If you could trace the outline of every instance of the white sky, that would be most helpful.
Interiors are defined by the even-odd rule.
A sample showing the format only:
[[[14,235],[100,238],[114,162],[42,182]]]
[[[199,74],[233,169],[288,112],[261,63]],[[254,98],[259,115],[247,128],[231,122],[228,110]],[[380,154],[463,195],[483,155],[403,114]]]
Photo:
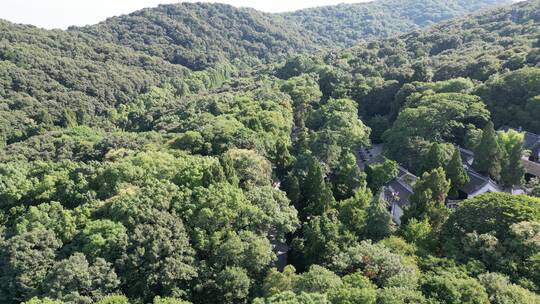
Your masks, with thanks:
[[[190,0],[184,1],[178,0],[174,1],[170,0],[0,0],[0,19],[5,19],[17,23],[32,24],[40,27],[49,28],[66,28],[71,25],[83,25],[94,24],[109,17],[132,12],[139,9],[147,7],[153,7],[159,4],[185,2],[201,2],[201,0]],[[206,1],[202,0],[204,2],[218,2],[227,3],[236,6],[252,7],[262,11],[271,12],[279,12],[295,10],[303,8],[343,3],[365,2],[369,0],[218,0]]]

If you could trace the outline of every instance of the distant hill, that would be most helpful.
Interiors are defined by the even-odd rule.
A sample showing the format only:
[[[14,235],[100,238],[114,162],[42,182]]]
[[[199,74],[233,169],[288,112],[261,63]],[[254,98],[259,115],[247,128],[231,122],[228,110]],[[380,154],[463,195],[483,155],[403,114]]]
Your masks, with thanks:
[[[71,28],[67,31],[47,30],[0,21],[0,96],[4,104],[0,110],[2,138],[9,143],[24,139],[40,131],[38,126],[48,121],[57,125],[67,125],[66,116],[74,116],[82,122],[94,117],[87,123],[105,125],[109,123],[111,110],[130,102],[152,87],[170,83],[181,95],[219,86],[234,72],[228,61],[238,66],[252,66],[258,62],[276,62],[296,53],[312,53],[351,44],[364,37],[383,37],[488,6],[508,2],[504,0],[468,1],[421,1],[411,6],[409,1],[383,0],[377,2],[355,5],[343,5],[301,11],[289,14],[268,14],[249,9],[220,4],[190,3],[160,6],[109,19],[99,24],[81,28]],[[190,74],[194,70],[206,70],[201,74]],[[332,25],[326,30],[322,30],[324,24]]]
[[[406,73],[413,73],[415,63],[422,62],[432,70],[434,80],[444,80],[456,77],[467,77],[485,82],[493,73],[518,69],[527,65],[534,66],[539,62],[538,53],[538,40],[540,36],[540,1],[525,1],[513,5],[493,9],[488,11],[450,20],[427,28],[388,38],[364,42],[340,52],[335,56],[327,56],[327,63],[336,65],[343,58],[348,59],[347,69],[352,73],[361,73],[367,76],[376,75],[398,80],[406,78]],[[365,69],[369,62],[370,68]]]
[[[344,47],[351,46],[364,39],[387,37],[397,34],[411,31],[443,21],[498,5],[511,4],[512,0],[480,0],[476,1],[464,0],[450,0],[446,1],[430,0],[383,0],[365,3],[345,4],[306,9],[283,14],[285,18],[300,24],[305,29],[315,34],[321,42],[329,41],[334,45]]]
[[[11,142],[26,138],[41,131],[39,125],[47,124],[66,125],[66,115],[71,113],[79,120],[91,124],[107,123],[111,109],[130,102],[154,86],[170,83],[180,92],[195,91],[220,81],[220,73],[228,73],[227,66],[215,66],[202,75],[191,76],[192,72],[184,66],[172,64],[159,57],[149,55],[121,45],[117,45],[81,32],[71,32],[55,30],[49,31],[30,26],[16,25],[9,22],[0,20],[0,140]]]
[[[172,63],[183,65],[194,70],[201,70],[221,60],[246,60],[251,57],[267,62],[295,53],[350,46],[365,38],[386,37],[393,34],[406,32],[441,21],[495,5],[512,3],[510,0],[488,0],[474,1],[452,0],[415,1],[401,0],[382,0],[368,3],[332,6],[303,10],[286,14],[269,14],[246,8],[236,8],[230,5],[201,3],[183,3],[140,10],[131,14],[110,18],[100,24],[79,28],[70,28],[72,32],[84,32],[112,43],[124,45],[151,55],[160,57]]]
[[[325,81],[326,95],[334,96],[357,91],[367,82],[378,87],[367,94],[360,92],[357,101],[365,105],[363,110],[365,118],[377,115],[390,115],[391,119],[396,115],[407,95],[415,92],[415,82],[447,81],[457,78],[470,78],[474,84],[470,90],[483,99],[487,105],[496,126],[509,125],[517,128],[521,127],[534,132],[540,132],[540,124],[538,120],[540,93],[537,80],[540,74],[540,1],[524,1],[516,4],[446,21],[424,29],[420,29],[406,34],[363,42],[353,47],[329,54],[323,58],[326,69],[320,78]],[[286,75],[283,70],[294,71],[294,64],[288,64],[279,72]],[[305,72],[301,70],[287,76]],[[315,56],[314,61],[319,61],[321,57]]]
[[[166,5],[110,19],[94,26],[52,31],[0,21],[0,304],[133,303],[229,304],[328,303],[540,303],[540,198],[504,193],[487,193],[455,204],[469,192],[471,168],[494,184],[489,190],[520,188],[540,197],[540,180],[532,179],[527,185],[521,159],[527,154],[517,133],[496,134],[495,129],[503,125],[540,133],[540,0],[534,0],[479,12],[482,8],[507,1],[383,0],[371,3],[320,8],[285,14],[269,14],[217,4]],[[476,159],[465,166],[456,147],[468,149]],[[414,186],[394,188],[396,180]],[[446,209],[447,197],[455,206],[454,212]]]
[[[265,60],[299,51],[311,51],[317,48],[313,34],[304,30],[300,26],[277,15],[266,14],[249,8],[236,8],[230,5],[201,3],[181,3],[173,5],[161,5],[156,8],[145,9],[126,15],[110,18],[96,25],[80,28],[71,28],[70,32],[84,32],[113,43],[124,45],[151,55],[158,56],[172,63],[179,64],[195,70],[203,69],[219,61],[236,59],[245,59],[246,55]]]

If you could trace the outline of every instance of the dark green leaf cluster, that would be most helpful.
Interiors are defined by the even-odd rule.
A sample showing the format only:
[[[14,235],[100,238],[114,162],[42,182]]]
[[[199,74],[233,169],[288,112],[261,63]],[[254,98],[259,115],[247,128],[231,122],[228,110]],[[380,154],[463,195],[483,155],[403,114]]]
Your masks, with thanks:
[[[540,84],[539,3],[531,1],[449,21],[424,29],[419,28],[505,1],[426,1],[382,0],[370,3],[311,9],[287,14],[270,14],[218,4],[190,3],[163,6],[109,19],[95,26],[49,31],[0,21],[0,303],[199,304],[343,303],[374,304],[539,303],[540,281],[540,201],[534,197],[491,193],[464,201],[453,211],[445,207],[448,198],[457,198],[469,179],[459,147],[473,150],[477,156],[471,166],[508,188],[525,185],[532,195],[540,196],[537,178],[525,183],[522,133],[494,131],[504,125],[540,132],[538,123]],[[398,228],[394,221],[387,185],[398,178],[409,183],[413,191]],[[383,155],[366,161],[371,142],[383,144]],[[403,167],[420,176],[416,180]]]
[[[341,47],[349,47],[360,41],[375,38],[388,37],[400,33],[412,31],[418,28],[428,26],[445,20],[450,19],[495,5],[510,4],[511,1],[488,0],[476,1],[438,1],[410,0],[406,1],[400,0],[384,0],[370,3],[344,4],[335,6],[307,9],[283,14],[284,17],[297,22],[310,31],[315,33]]]

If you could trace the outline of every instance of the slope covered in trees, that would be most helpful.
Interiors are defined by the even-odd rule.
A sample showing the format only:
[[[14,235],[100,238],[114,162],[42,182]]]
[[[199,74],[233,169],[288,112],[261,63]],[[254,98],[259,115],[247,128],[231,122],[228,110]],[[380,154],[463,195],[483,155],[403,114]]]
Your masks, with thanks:
[[[365,4],[332,6],[315,9],[302,10],[288,14],[268,14],[245,8],[236,8],[228,5],[199,3],[184,3],[173,5],[162,5],[156,8],[142,10],[128,15],[111,18],[97,25],[81,28],[72,28],[71,31],[82,31],[113,43],[122,44],[151,55],[160,57],[172,63],[183,65],[191,69],[200,70],[224,60],[250,57],[266,62],[275,61],[293,53],[306,52],[353,45],[362,39],[387,36],[398,33],[402,33],[437,22],[499,4],[509,4],[509,0],[453,1],[427,1],[383,0]]]
[[[524,187],[523,133],[495,131],[502,124],[538,131],[540,2],[531,1],[453,20],[396,37],[374,39],[401,31],[397,27],[414,28],[495,2],[491,1],[420,1],[403,9],[404,1],[386,1],[328,8],[328,30],[297,24],[292,15],[273,15],[221,5],[191,4],[158,7],[111,19],[99,25],[65,31],[48,31],[1,22],[0,60],[0,302],[43,304],[140,304],[348,303],[389,304],[413,303],[430,304],[540,304],[540,199],[497,192],[462,201],[454,211],[445,207],[446,198],[455,199],[469,179],[459,145],[481,156],[471,166],[505,188]],[[411,183],[412,195],[398,227],[388,209],[389,194],[382,187],[398,177]],[[325,46],[327,36],[335,36],[334,43],[346,45],[367,32],[374,31],[374,38],[350,49],[298,55]],[[379,163],[362,164],[360,151],[373,142],[383,143],[386,158]],[[347,7],[357,23],[335,23]],[[341,27],[362,27],[354,36],[333,34]],[[532,196],[539,196],[538,178],[527,182]],[[371,15],[378,8],[374,25],[357,17]],[[403,171],[399,163],[418,175],[416,179]],[[306,12],[315,16],[326,13],[321,8]],[[387,27],[381,20],[395,19],[394,27]]]
[[[454,20],[396,37],[362,43],[352,48],[325,57],[326,62],[353,75],[372,76],[382,77],[386,80],[395,80],[400,82],[429,81],[447,80],[452,78],[465,77],[480,81],[486,81],[491,75],[528,66],[535,66],[539,63],[538,44],[539,3],[535,1],[525,1],[517,4]]]
[[[392,157],[404,162],[408,158],[419,160],[418,154],[408,148],[426,149],[425,141],[446,140],[472,149],[474,138],[484,126],[488,119],[493,119],[496,128],[506,125],[538,133],[538,69],[540,62],[540,4],[536,1],[526,1],[480,14],[457,19],[397,37],[362,43],[355,47],[321,56],[299,56],[291,59],[283,66],[276,70],[276,76],[286,78],[303,73],[315,73],[319,75],[319,83],[324,95],[335,97],[349,96],[359,104],[359,113],[367,124],[373,128],[372,139],[377,142],[383,141],[383,133],[393,125],[396,127],[385,134]],[[431,120],[432,115],[439,115],[442,120]]]
[[[82,28],[71,28],[72,33],[82,31],[110,42],[123,45],[161,58],[175,64],[179,64],[195,70],[199,70],[225,60],[249,57],[267,60],[299,51],[313,51],[319,48],[312,33],[306,31],[296,24],[285,20],[278,16],[263,13],[252,9],[235,7],[223,4],[193,3],[182,3],[173,5],[161,5],[156,8],[145,9],[128,15],[110,18],[99,24]]]
[[[345,4],[301,10],[283,14],[286,18],[296,22],[306,29],[326,39],[336,46],[349,47],[363,40],[374,38],[388,37],[413,30],[446,20],[498,5],[509,4],[513,1],[486,0],[476,1],[465,1],[453,0],[449,1],[399,0],[385,0],[365,3]]]
[[[82,33],[73,33],[61,31],[46,31],[30,26],[17,25],[4,21],[0,21],[0,95],[1,101],[0,116],[1,144],[19,141],[40,133],[41,129],[50,129],[54,126],[65,126],[75,123],[87,124],[95,126],[110,126],[110,118],[116,108],[134,102],[139,95],[148,92],[152,87],[169,83],[174,89],[183,95],[219,86],[234,73],[235,69],[227,64],[214,66],[205,72],[193,73],[188,69],[125,47],[109,43]]]
[[[254,65],[259,60],[269,62],[295,53],[312,51],[336,46],[336,42],[320,36],[321,32],[304,28],[301,24],[276,14],[266,14],[250,9],[241,9],[219,4],[194,4],[184,3],[143,10],[129,15],[112,18],[98,25],[66,31],[48,31],[29,26],[16,25],[5,21],[0,22],[1,96],[5,101],[0,111],[2,136],[0,142],[12,143],[40,133],[38,129],[50,129],[51,125],[66,125],[75,120],[81,123],[110,127],[109,119],[121,105],[133,102],[138,95],[148,92],[151,87],[169,84],[184,95],[218,87],[235,74],[236,69],[229,65],[229,61],[241,68]],[[484,1],[481,5],[461,3],[452,6],[460,8],[453,11],[462,13],[496,3],[492,1]],[[363,25],[344,25],[359,33]],[[382,34],[391,23],[377,24]],[[402,27],[399,31],[407,31],[409,27]],[[409,13],[415,16],[418,12],[413,10]],[[338,18],[328,16],[328,21]],[[190,69],[203,71],[191,73]]]

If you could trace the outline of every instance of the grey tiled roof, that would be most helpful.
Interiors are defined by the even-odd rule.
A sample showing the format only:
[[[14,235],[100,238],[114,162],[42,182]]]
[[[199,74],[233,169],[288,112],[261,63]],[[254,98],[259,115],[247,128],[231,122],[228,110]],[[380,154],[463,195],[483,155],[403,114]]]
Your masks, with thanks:
[[[460,152],[463,163],[468,164],[472,164],[474,157],[474,152],[471,151],[463,148],[459,147]]]
[[[540,139],[539,135],[533,133],[527,132],[525,132],[524,139],[524,149],[529,150],[533,150],[535,146],[539,144],[540,143]]]
[[[534,144],[531,148],[531,156],[537,159],[540,159],[540,140]]]
[[[469,195],[473,194],[485,186],[489,183],[491,183],[495,188],[499,188],[496,184],[487,177],[484,176],[480,174],[469,168],[467,168],[467,173],[470,179],[468,183],[460,189],[462,191]]]
[[[410,197],[413,193],[412,188],[404,182],[398,178],[396,178],[389,183],[385,188],[385,196],[388,201],[392,201],[396,203],[401,207],[408,205],[410,201],[409,202]]]

